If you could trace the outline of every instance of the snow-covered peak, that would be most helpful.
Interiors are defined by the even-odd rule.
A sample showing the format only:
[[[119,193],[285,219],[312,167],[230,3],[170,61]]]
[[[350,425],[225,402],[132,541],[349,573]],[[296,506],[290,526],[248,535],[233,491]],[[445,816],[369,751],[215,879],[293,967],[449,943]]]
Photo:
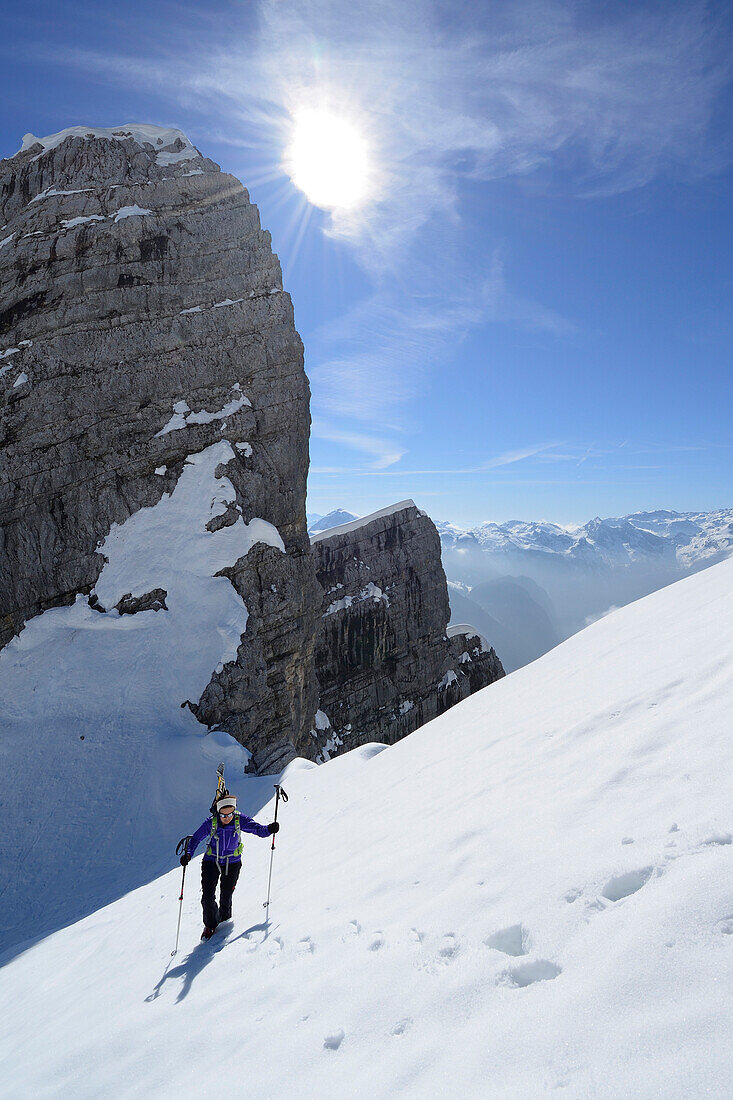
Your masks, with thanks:
[[[104,138],[120,141],[132,139],[142,146],[149,146],[155,151],[157,164],[164,166],[196,158],[201,155],[183,132],[176,128],[155,126],[150,124],[126,124],[115,127],[73,126],[40,139],[31,133],[25,134],[19,154],[41,143],[44,152],[54,149],[68,137],[91,138]]]
[[[340,509],[335,509],[322,516],[311,517],[311,521],[309,524],[309,533],[312,534],[328,530],[341,525],[352,522],[360,518],[358,514],[353,513]]]

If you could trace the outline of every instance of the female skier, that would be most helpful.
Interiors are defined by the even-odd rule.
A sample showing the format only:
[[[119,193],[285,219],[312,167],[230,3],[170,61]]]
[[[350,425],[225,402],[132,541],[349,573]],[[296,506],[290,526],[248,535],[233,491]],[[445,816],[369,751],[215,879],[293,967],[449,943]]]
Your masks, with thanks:
[[[208,836],[208,843],[202,862],[202,903],[204,926],[201,938],[206,941],[212,936],[218,924],[231,918],[232,896],[240,873],[243,848],[241,833],[252,833],[261,837],[266,837],[279,831],[279,824],[275,822],[264,826],[236,810],[236,796],[226,795],[217,799],[214,811],[189,839],[185,850],[179,861],[184,867],[191,859],[201,841]],[[216,903],[216,885],[221,878],[219,904]]]

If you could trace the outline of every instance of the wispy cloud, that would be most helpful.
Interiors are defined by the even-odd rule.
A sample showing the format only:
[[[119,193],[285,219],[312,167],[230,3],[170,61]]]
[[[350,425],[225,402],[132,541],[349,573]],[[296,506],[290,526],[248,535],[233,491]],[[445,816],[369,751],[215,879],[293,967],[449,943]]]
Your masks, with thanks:
[[[383,0],[342,0],[265,0],[252,5],[247,24],[223,35],[218,21],[203,25],[194,49],[174,34],[150,44],[150,56],[113,55],[80,49],[57,54],[72,64],[148,85],[201,110],[204,105],[221,118],[218,137],[240,145],[245,122],[249,147],[260,145],[277,159],[294,112],[304,105],[327,107],[355,120],[365,132],[375,157],[377,182],[373,202],[360,211],[335,214],[330,230],[365,248],[365,256],[381,263],[436,212],[457,214],[457,182],[462,176],[493,180],[541,170],[545,186],[581,193],[611,193],[639,186],[670,168],[697,176],[716,169],[730,157],[730,148],[713,139],[710,126],[719,93],[728,81],[729,30],[720,13],[706,3],[618,6],[606,13],[588,4],[553,1],[462,4],[423,0],[397,4]]]
[[[55,47],[50,59],[148,88],[184,106],[201,127],[190,135],[205,147],[207,136],[250,149],[253,171],[246,183],[283,178],[283,156],[295,112],[306,105],[331,109],[362,129],[374,157],[374,187],[370,200],[360,209],[331,214],[326,231],[347,244],[372,281],[372,290],[359,307],[309,341],[308,358],[315,410],[323,425],[313,434],[373,456],[377,470],[388,467],[402,454],[406,412],[427,375],[464,334],[480,324],[509,324],[566,340],[577,330],[574,322],[522,293],[498,241],[480,266],[459,246],[464,183],[517,179],[528,189],[590,197],[637,188],[668,172],[698,178],[730,162],[731,146],[713,122],[720,95],[729,79],[730,27],[722,7],[705,3],[603,5],[565,0],[478,0],[472,4],[448,0],[260,0],[247,5],[241,21],[232,7],[227,26],[195,9],[198,32],[194,46],[174,19],[164,39],[152,22],[147,51],[140,36],[136,56]],[[356,430],[327,428],[334,419],[357,422]],[[292,263],[305,224],[293,228]],[[578,465],[588,462],[592,451],[573,456]],[[376,435],[362,430],[362,425],[380,423]],[[562,461],[549,451],[538,460]]]
[[[415,393],[424,385],[430,372],[440,361],[455,354],[457,343],[475,328],[487,324],[517,324],[558,338],[572,335],[577,329],[572,321],[510,289],[505,278],[504,263],[497,248],[482,277],[469,279],[456,274],[447,291],[437,294],[429,279],[418,279],[407,294],[394,284],[379,290],[340,318],[313,334],[308,351],[308,370],[313,386],[314,407],[325,414],[351,418],[370,423],[377,421],[386,429],[402,432]]]
[[[360,476],[416,477],[471,476],[490,478],[496,483],[509,481],[511,485],[565,485],[581,476],[577,470],[577,466],[587,464],[593,467],[593,477],[596,471],[647,471],[670,470],[670,463],[630,462],[628,458],[638,455],[656,454],[672,456],[679,452],[708,452],[718,445],[694,444],[644,445],[630,449],[625,442],[604,444],[560,443],[531,445],[474,462],[445,467],[387,469],[388,463],[357,469],[349,468],[348,473]],[[526,476],[532,473],[533,463],[538,474],[551,463],[564,464],[570,468],[564,476],[553,478]],[[344,466],[313,467],[312,474],[339,475],[348,472]],[[518,476],[515,468],[521,463],[527,463]]]
[[[494,457],[483,463],[483,468],[487,470],[514,464],[549,451],[558,444],[549,444],[535,445],[522,449],[504,453]]]
[[[312,433],[314,437],[330,442],[339,444],[353,451],[373,456],[372,470],[382,470],[393,465],[403,457],[405,451],[397,449],[393,443],[386,439],[369,433],[352,431],[336,427],[319,420],[314,420],[312,427]]]
[[[349,3],[347,19],[343,0],[282,0],[262,4],[257,53],[221,55],[197,74],[197,89],[240,98],[246,114],[249,96],[266,94],[288,115],[305,103],[330,108],[354,118],[365,132],[376,157],[377,183],[373,204],[360,211],[334,215],[331,230],[364,247],[366,256],[380,264],[435,213],[457,214],[457,180],[462,176],[493,180],[543,169],[546,184],[581,193],[610,193],[636,187],[671,168],[697,175],[714,169],[728,153],[711,142],[709,126],[719,92],[729,78],[726,53],[712,9],[703,3],[621,8],[606,16],[588,5],[554,2],[456,5],[427,0],[398,4],[374,0]]]

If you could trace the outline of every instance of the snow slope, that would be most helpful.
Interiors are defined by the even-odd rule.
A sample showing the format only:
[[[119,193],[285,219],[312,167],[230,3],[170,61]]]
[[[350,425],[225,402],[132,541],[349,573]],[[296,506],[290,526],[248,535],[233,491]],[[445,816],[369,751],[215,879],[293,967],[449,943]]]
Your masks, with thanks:
[[[180,867],[37,944],[7,964],[0,977],[0,1095],[199,1097],[222,1079],[233,1094],[249,1097],[470,1097],[677,1098],[730,1096],[730,1024],[733,933],[730,715],[733,705],[733,561],[728,560],[611,614],[533,663],[477,694],[389,749],[368,745],[320,767],[296,761],[282,778],[288,793],[275,859],[270,928],[261,925],[268,864],[268,843],[250,837],[232,925],[223,925],[210,944],[199,944],[198,859],[189,868],[179,955],[172,961]],[[124,822],[115,822],[120,844],[127,843]]]

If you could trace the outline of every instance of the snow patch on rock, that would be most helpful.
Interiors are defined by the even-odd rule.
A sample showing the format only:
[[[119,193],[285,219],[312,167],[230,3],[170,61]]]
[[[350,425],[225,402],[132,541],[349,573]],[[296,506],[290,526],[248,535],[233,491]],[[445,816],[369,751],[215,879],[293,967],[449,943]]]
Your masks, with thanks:
[[[121,207],[114,216],[114,222],[116,223],[131,217],[144,216],[149,215],[153,212],[149,209],[143,208],[137,205]]]
[[[61,222],[61,227],[67,230],[78,227],[80,225],[88,223],[99,222],[106,220],[104,216],[98,215],[91,215],[87,216],[80,216],[69,219],[63,219]]]
[[[167,424],[156,434],[155,438],[161,437],[173,431],[180,430],[191,424],[202,424],[225,419],[246,406],[251,407],[251,402],[243,393],[239,383],[235,383],[231,390],[236,395],[223,408],[215,412],[210,412],[203,410],[192,412],[186,400],[175,403],[173,415]]]
[[[373,582],[368,582],[360,591],[357,595],[348,595],[338,600],[332,602],[323,614],[323,617],[334,614],[346,608],[350,607],[353,603],[365,601],[371,599],[389,606],[389,599],[382,589]]]

